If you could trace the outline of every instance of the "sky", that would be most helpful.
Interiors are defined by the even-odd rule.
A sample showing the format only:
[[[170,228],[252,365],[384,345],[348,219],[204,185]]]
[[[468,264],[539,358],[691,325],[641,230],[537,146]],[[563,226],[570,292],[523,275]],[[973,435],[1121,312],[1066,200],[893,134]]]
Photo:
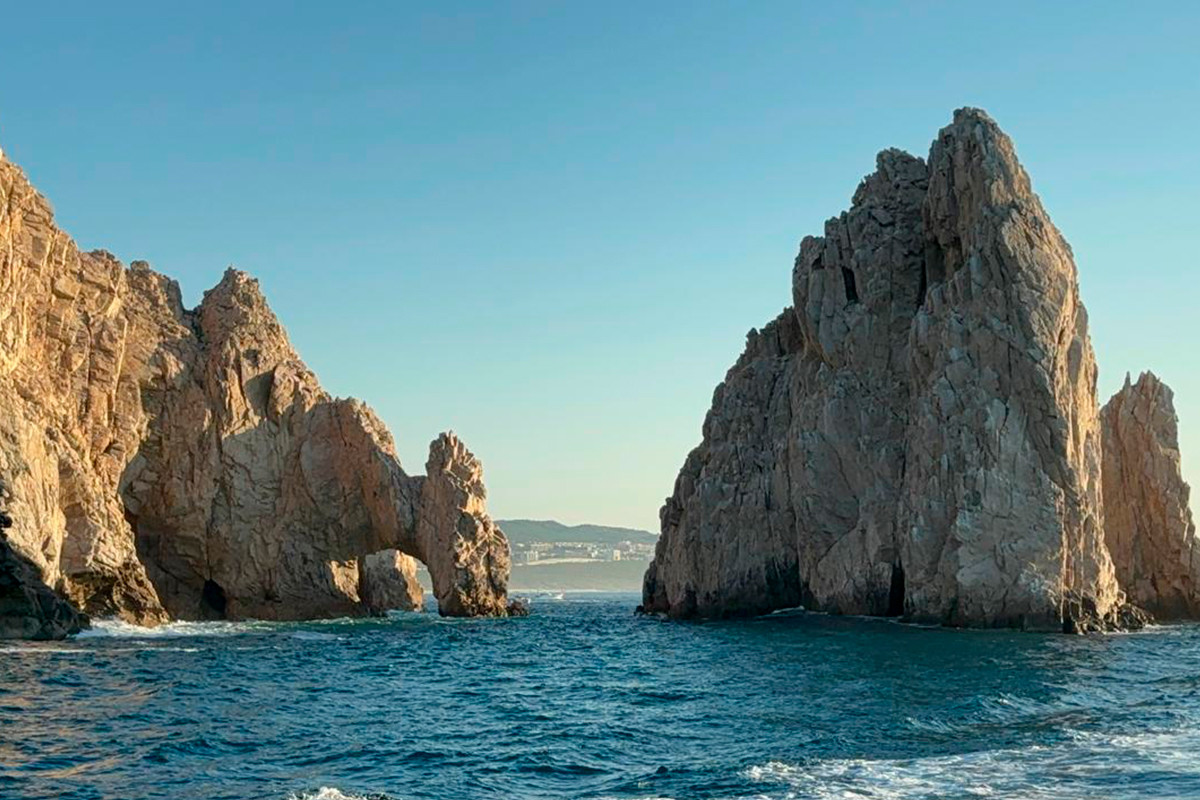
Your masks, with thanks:
[[[746,332],[772,319],[790,300],[790,271],[800,240],[844,209],[880,149],[895,146],[922,155],[957,106],[983,106],[1011,136],[1049,213],[1074,248],[1098,360],[1101,402],[1120,387],[1126,373],[1152,369],[1175,389],[1186,477],[1200,479],[1200,379],[1192,367],[1200,326],[1196,231],[1200,204],[1200,3],[912,3],[690,2],[22,4],[6,10],[0,60],[0,145],[54,204],[59,224],[86,249],[105,248],[126,262],[142,258],[179,281],[190,305],[232,265],[256,275],[299,352],[333,394],[366,399],[391,427],[406,470],[421,473],[430,439],[453,428],[483,461],[492,515],[658,529],[658,510],[699,431],[714,388],[742,349]]]

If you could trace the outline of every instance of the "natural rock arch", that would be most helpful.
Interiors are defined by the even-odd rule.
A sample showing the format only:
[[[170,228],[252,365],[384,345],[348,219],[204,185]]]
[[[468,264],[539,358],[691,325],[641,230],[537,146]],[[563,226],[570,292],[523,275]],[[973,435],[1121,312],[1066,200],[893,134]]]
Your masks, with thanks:
[[[139,624],[157,624],[172,616],[299,618],[365,612],[358,596],[358,560],[388,547],[401,550],[428,564],[441,613],[454,615],[505,614],[509,545],[486,513],[481,464],[451,432],[432,443],[426,476],[409,476],[400,466],[390,434],[366,404],[330,397],[296,354],[253,279],[231,268],[195,310],[183,308],[178,285],[138,261],[126,268],[106,251],[82,252],[54,223],[51,209],[17,167],[0,154],[0,396],[0,500],[14,521],[6,541],[29,560],[43,582],[94,616],[117,615]]]
[[[486,514],[481,465],[453,433],[444,434],[431,444],[426,476],[410,477],[401,469],[390,433],[362,402],[329,398],[294,352],[252,278],[231,269],[194,312],[173,308],[183,334],[168,340],[176,372],[157,371],[141,387],[146,406],[155,410],[142,446],[122,477],[122,499],[135,520],[139,555],[169,614],[190,617],[198,601],[197,590],[211,580],[223,588],[227,616],[292,619],[360,612],[359,561],[371,553],[393,548],[428,565],[441,613],[453,615],[503,614],[505,609],[508,543]],[[161,281],[136,264],[132,283],[150,290]]]

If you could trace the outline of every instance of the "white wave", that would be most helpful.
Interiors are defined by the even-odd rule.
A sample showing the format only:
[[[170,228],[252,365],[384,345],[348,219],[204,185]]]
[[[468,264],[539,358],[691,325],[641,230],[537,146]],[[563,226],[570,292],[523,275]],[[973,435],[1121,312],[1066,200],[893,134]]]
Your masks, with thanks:
[[[1137,733],[1112,735],[1094,732],[1076,731],[1072,735],[1084,751],[1103,754],[1117,771],[1128,769],[1140,769],[1150,765],[1157,769],[1167,770],[1178,775],[1187,775],[1200,778],[1200,763],[1194,755],[1200,750],[1200,730],[1192,728],[1169,730],[1149,730]]]
[[[363,625],[379,625],[402,620],[420,619],[428,615],[411,612],[390,612],[386,618],[356,617],[344,617],[295,621],[250,620],[234,621],[176,621],[153,627],[138,626],[115,618],[93,619],[91,628],[78,634],[74,638],[116,637],[135,638],[213,636],[226,636],[255,633],[295,631],[297,627]],[[329,634],[312,632],[313,637],[333,636]]]
[[[1081,800],[1097,796],[1097,787],[1111,782],[1115,772],[1168,771],[1174,774],[1200,777],[1200,763],[1193,757],[1200,745],[1200,732],[1185,730],[1120,735],[1076,732],[1073,744],[1004,749],[908,759],[834,759],[801,765],[773,761],[747,769],[743,775],[754,782],[779,785],[788,800],[937,800],[941,798],[1003,798],[1007,800]],[[1072,782],[1046,781],[1046,775],[1070,775]]]
[[[372,800],[372,798],[365,795],[361,795],[352,793],[346,793],[334,787],[322,787],[317,790],[304,792],[298,794],[294,793],[289,796],[288,800]],[[379,798],[383,796],[374,794],[373,798]]]
[[[92,627],[76,635],[75,639],[83,639],[104,637],[139,638],[214,636],[224,636],[269,630],[274,623],[258,621],[230,622],[199,622],[179,621],[167,623],[156,627],[145,627],[136,625],[117,619],[92,620]]]
[[[29,646],[29,648],[21,648],[17,645],[17,648],[0,648],[0,652],[51,652],[55,655],[69,656],[74,655],[94,655],[99,651],[92,648],[67,648],[67,646],[59,646],[59,648],[43,648],[43,646]],[[152,648],[107,648],[102,652],[144,652],[150,650],[157,652],[199,652],[200,648],[163,648],[163,646],[152,646]]]
[[[1025,771],[1011,754],[992,751],[982,753],[902,760],[837,759],[802,766],[774,762],[752,767],[744,774],[755,782],[781,784],[787,791],[786,797],[801,800],[932,800],[936,798],[965,798],[1000,797],[1013,800],[1045,800],[1068,797],[1059,789],[1051,792],[1026,779]]]
[[[291,638],[303,641],[338,641],[345,638],[334,634],[309,631],[297,631],[290,634]]]

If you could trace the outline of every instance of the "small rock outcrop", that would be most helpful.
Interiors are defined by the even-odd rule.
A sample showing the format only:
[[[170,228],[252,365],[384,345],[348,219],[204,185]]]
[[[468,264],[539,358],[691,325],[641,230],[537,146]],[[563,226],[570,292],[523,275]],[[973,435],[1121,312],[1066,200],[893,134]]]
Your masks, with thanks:
[[[10,546],[4,533],[13,523],[6,513],[0,512],[0,639],[59,639],[78,632],[88,626],[89,622],[86,617],[42,582],[36,566]]]
[[[1134,384],[1127,375],[1123,388],[1109,400],[1101,412],[1104,446],[1103,484],[1106,540],[1116,568],[1117,579],[1132,602],[1161,620],[1200,619],[1200,550],[1189,502],[1191,489],[1182,477],[1176,417],[1172,391],[1152,373],[1144,372]]]
[[[1081,631],[1137,625],[1141,616],[1128,606],[1105,538],[1101,430],[1094,359],[1071,250],[1042,207],[1009,139],[983,111],[963,108],[934,141],[927,161],[893,149],[879,153],[876,170],[859,185],[850,210],[827,222],[824,236],[804,239],[792,273],[793,303],[763,329],[750,332],[745,351],[715,392],[700,444],[688,457],[661,512],[662,535],[644,583],[643,609],[679,617],[748,615],[794,606],[847,614],[888,615],[947,625]]]
[[[424,595],[417,577],[417,561],[394,548],[367,555],[360,562],[359,595],[364,605],[372,614],[381,615],[390,610],[422,610]]]
[[[44,584],[92,616],[116,616],[146,626],[173,619],[242,618],[296,619],[368,612],[360,594],[359,559],[392,548],[429,563],[443,614],[503,614],[507,606],[508,543],[486,515],[481,465],[451,433],[434,441],[429,458],[437,473],[429,480],[403,472],[389,431],[361,401],[331,398],[297,355],[252,277],[231,268],[195,309],[184,309],[178,285],[138,261],[126,268],[106,251],[83,252],[55,225],[50,208],[17,167],[0,154],[0,391],[9,401],[0,406],[0,499],[15,521],[7,539]]]

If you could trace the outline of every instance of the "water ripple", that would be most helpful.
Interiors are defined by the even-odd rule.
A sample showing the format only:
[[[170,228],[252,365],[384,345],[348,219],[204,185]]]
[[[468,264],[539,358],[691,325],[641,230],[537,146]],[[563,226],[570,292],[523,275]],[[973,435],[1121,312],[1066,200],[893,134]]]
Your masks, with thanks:
[[[551,800],[644,800],[1005,798],[1200,797],[1200,627],[1184,625],[1132,636],[1065,637],[933,630],[880,621],[791,613],[735,623],[673,624],[631,615],[635,597],[590,595],[537,603],[533,617],[510,620],[443,620],[432,614],[400,613],[384,619],[292,623],[175,623],[152,631],[110,621],[65,643],[6,643],[0,650],[0,797],[153,800]]]

